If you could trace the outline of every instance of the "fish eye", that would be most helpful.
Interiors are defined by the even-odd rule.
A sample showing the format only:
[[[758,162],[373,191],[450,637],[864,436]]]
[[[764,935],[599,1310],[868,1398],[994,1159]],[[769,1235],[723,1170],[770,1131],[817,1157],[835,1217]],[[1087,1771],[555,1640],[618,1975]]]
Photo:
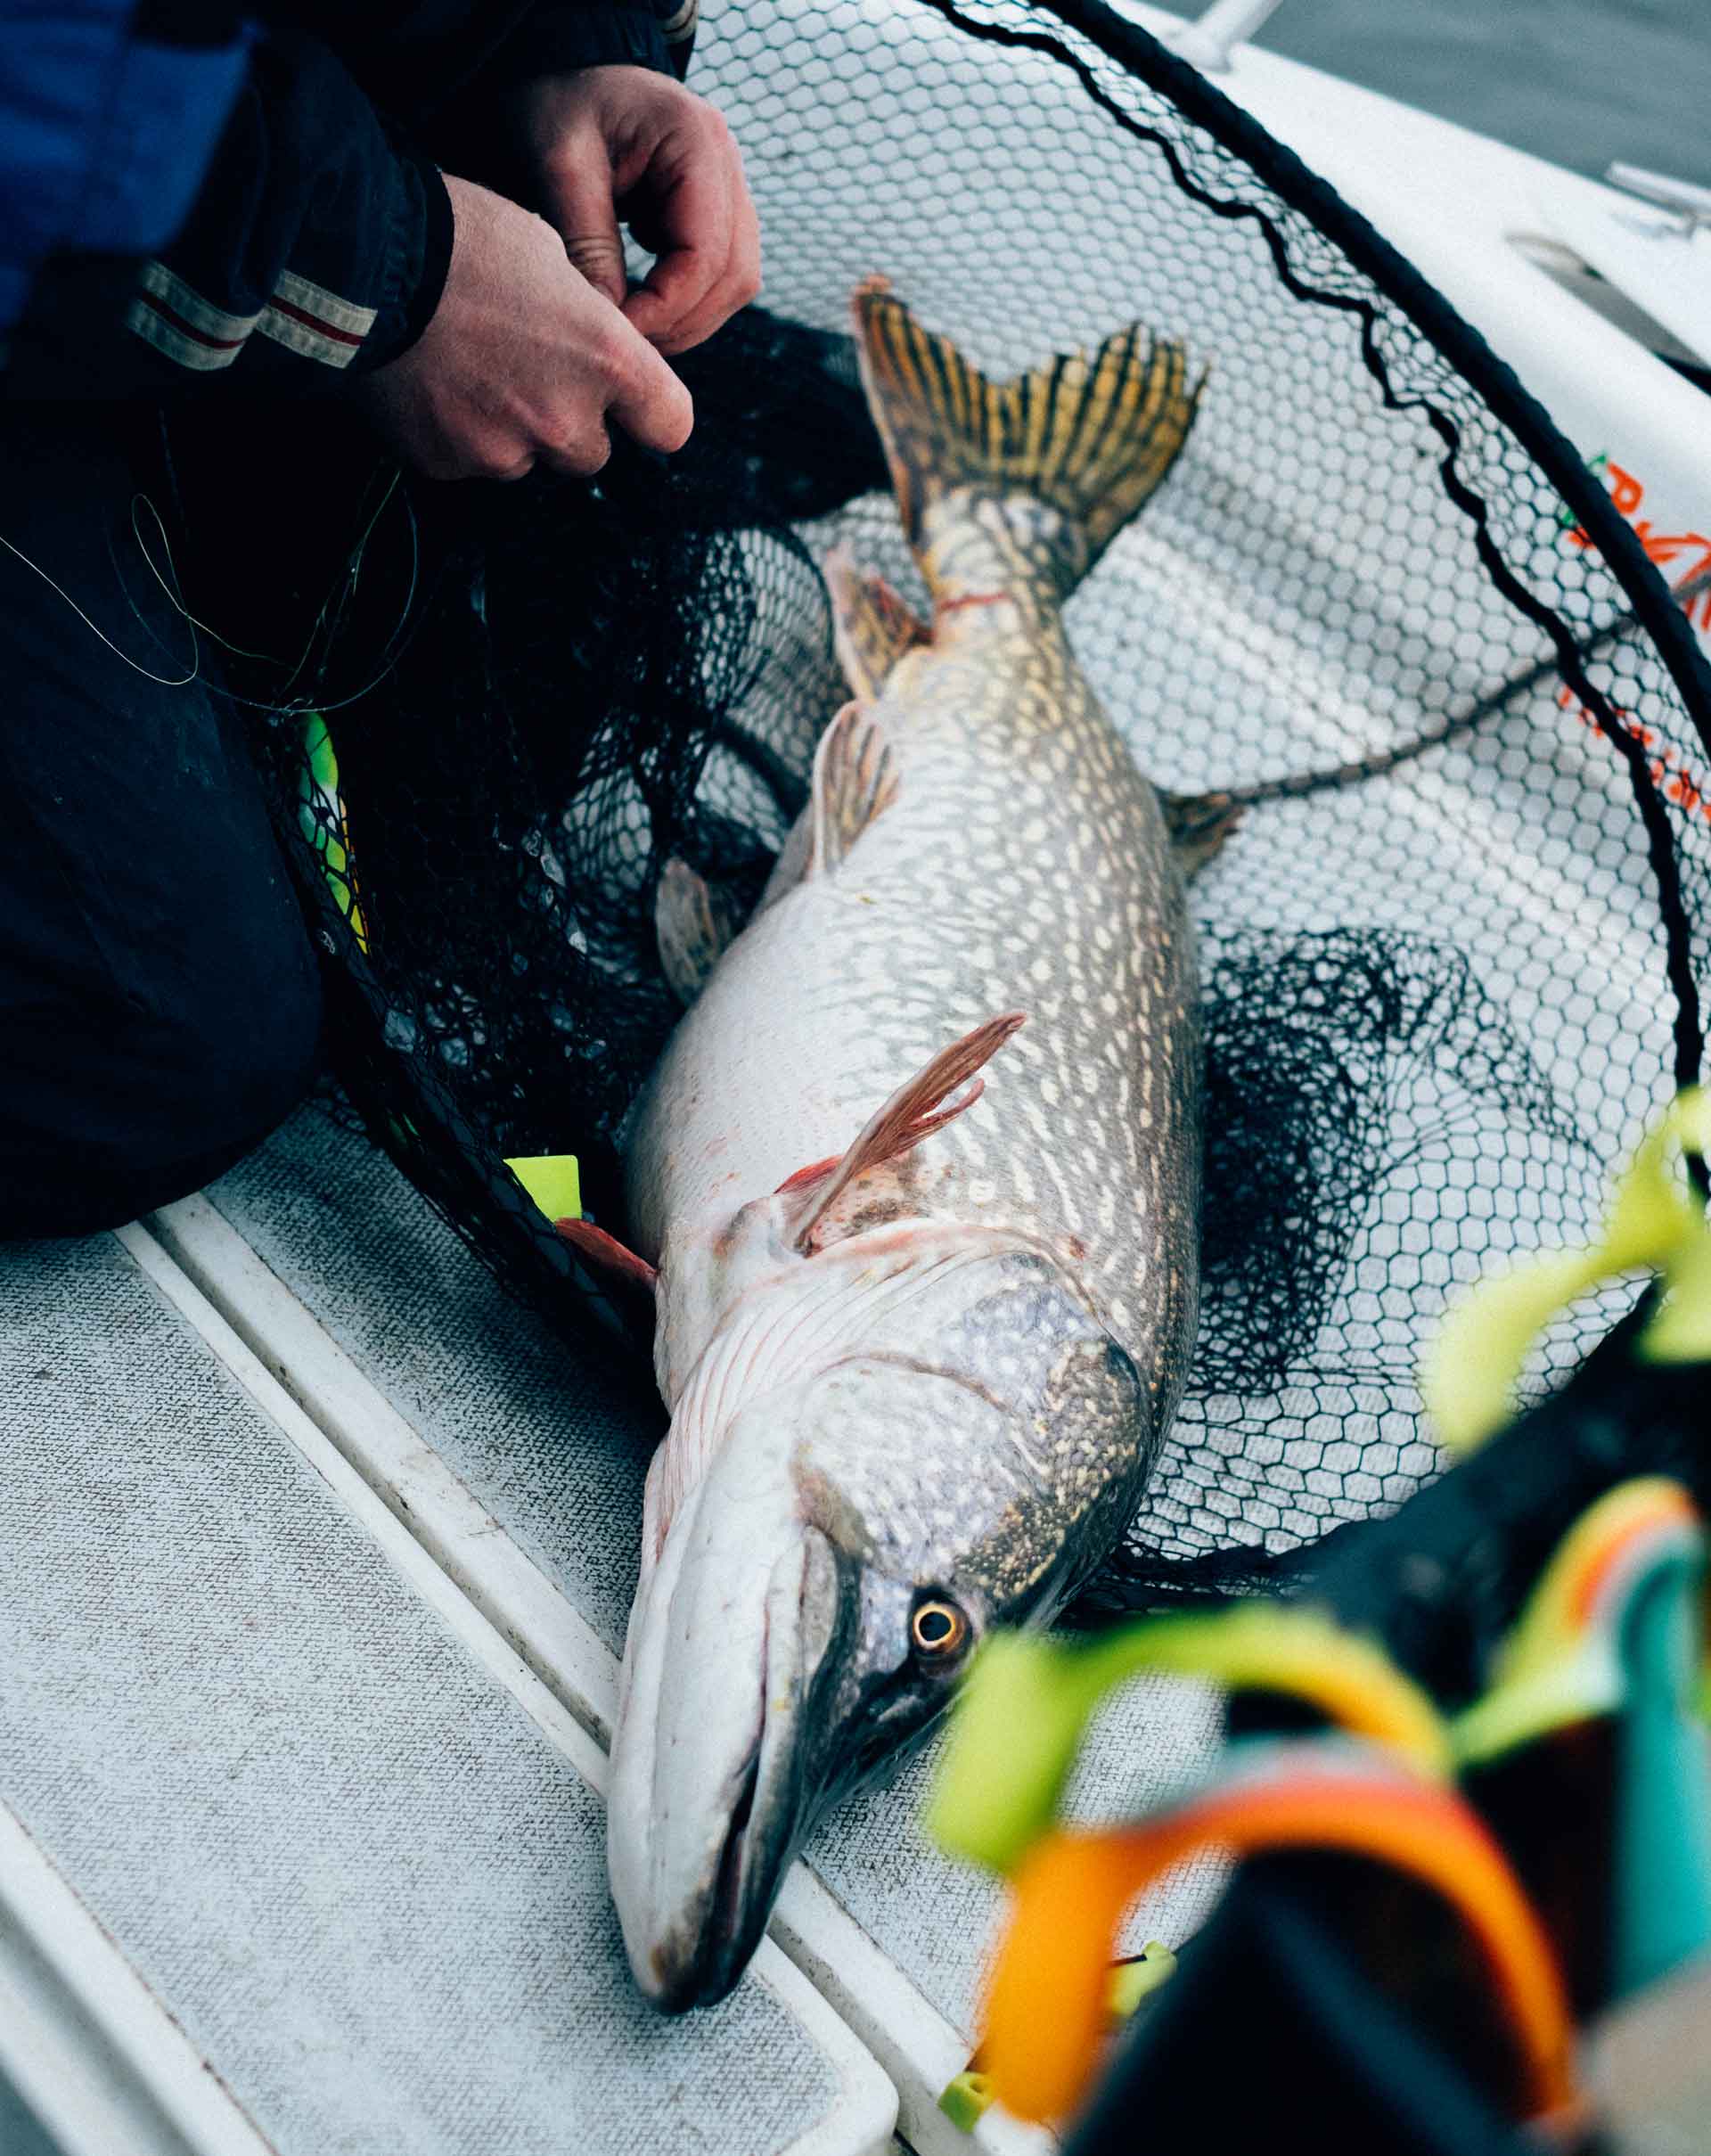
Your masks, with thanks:
[[[970,1627],[966,1614],[954,1603],[943,1598],[929,1597],[918,1602],[911,1618],[911,1636],[915,1650],[923,1659],[942,1662],[959,1653],[968,1640]]]

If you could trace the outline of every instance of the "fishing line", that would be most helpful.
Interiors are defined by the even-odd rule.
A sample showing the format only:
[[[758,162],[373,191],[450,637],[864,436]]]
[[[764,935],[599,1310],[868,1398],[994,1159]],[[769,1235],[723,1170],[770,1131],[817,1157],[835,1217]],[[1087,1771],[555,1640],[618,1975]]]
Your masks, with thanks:
[[[338,700],[316,703],[313,708],[323,713],[341,709],[370,694],[396,668],[410,620],[420,575],[420,533],[413,505],[407,492],[402,496],[407,514],[411,545],[411,564],[407,586],[399,616],[384,645],[380,666],[371,680],[357,691]],[[346,600],[354,594],[357,570],[367,538],[366,531],[351,562]],[[399,482],[397,473],[381,506],[384,507]],[[379,517],[379,509],[368,529],[372,530]]]
[[[193,628],[210,637],[221,648],[235,655],[266,664],[282,665],[283,660],[239,646],[191,612],[184,603],[169,537],[161,515],[150,496],[140,492],[133,496],[131,505],[131,528],[139,554],[175,611]],[[146,509],[154,521],[172,580],[169,585],[151,554],[139,521],[139,509]],[[130,602],[139,621],[143,620],[139,610]]]
[[[1392,747],[1337,765],[1258,782],[1242,788],[1212,788],[1210,797],[1232,807],[1248,807],[1313,794],[1381,777],[1468,732],[1507,706],[1513,699],[1554,677],[1560,671],[1560,656],[1553,652],[1507,679],[1435,729]],[[714,728],[713,742],[736,756],[775,794],[791,821],[806,801],[808,789],[777,751],[725,717]],[[1577,642],[1577,656],[1584,661],[1640,624],[1637,611],[1630,609]],[[1670,587],[1673,596],[1683,610],[1711,589],[1711,570],[1707,569]]]
[[[48,572],[2,533],[0,545],[39,578],[71,609],[103,645],[129,668],[147,680],[159,685],[176,688],[188,685],[196,679],[200,671],[200,653],[195,638],[196,623],[191,622],[192,633],[192,660],[189,673],[173,678],[154,673],[122,650]]]
[[[1394,747],[1335,766],[1258,783],[1245,788],[1217,791],[1216,798],[1234,807],[1248,807],[1314,793],[1382,776],[1426,752],[1464,734],[1506,706],[1513,698],[1546,682],[1561,670],[1560,654],[1553,652],[1509,678],[1434,730]],[[1640,623],[1637,610],[1629,610],[1576,643],[1576,655],[1583,662]],[[1670,589],[1672,595],[1684,610],[1711,587],[1711,570],[1702,570]]]
[[[337,599],[338,612],[333,611],[339,586],[336,579],[317,613],[304,650],[283,685],[288,689],[304,669],[317,637],[326,633],[329,642],[356,588],[368,544],[383,513],[402,484],[402,470],[395,467],[374,510],[347,561],[343,574],[343,590]],[[397,639],[406,623],[415,591],[418,569],[417,529],[413,504],[406,493],[404,500],[409,515],[412,546],[412,565],[403,612],[384,644],[381,669],[368,685],[340,701],[348,703],[366,693],[385,676]]]
[[[332,701],[290,696],[291,686],[304,672],[319,641],[333,627],[355,591],[367,546],[385,511],[401,488],[402,473],[395,469],[345,565],[317,612],[301,652],[273,699],[250,698],[222,685],[219,693],[237,706],[282,717],[310,710],[324,713],[343,709],[372,693],[397,664],[399,640],[409,620],[420,575],[420,542],[416,518],[407,493],[402,497],[408,515],[411,556],[406,589],[399,618],[384,642],[381,664],[372,677],[356,691]],[[139,493],[132,502],[132,531],[142,557],[169,603],[194,631],[201,630],[228,652],[260,664],[283,668],[283,659],[243,648],[190,612],[182,599],[170,540],[159,510],[148,496]],[[159,533],[171,581],[152,557],[140,525],[139,508],[147,508]]]

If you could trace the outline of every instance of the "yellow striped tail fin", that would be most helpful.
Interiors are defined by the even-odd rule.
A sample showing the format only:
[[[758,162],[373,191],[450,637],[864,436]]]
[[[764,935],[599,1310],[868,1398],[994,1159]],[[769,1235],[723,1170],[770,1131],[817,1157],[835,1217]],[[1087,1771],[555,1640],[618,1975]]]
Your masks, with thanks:
[[[1112,334],[1093,354],[1066,353],[1006,381],[993,381],[970,365],[949,339],[924,330],[881,277],[858,286],[854,303],[859,356],[868,400],[886,449],[905,532],[919,549],[925,518],[936,502],[959,488],[994,497],[1027,497],[1058,513],[1040,524],[1054,580],[1066,594],[1167,477],[1193,423],[1207,374],[1190,386],[1186,353],[1180,341],[1151,338],[1138,324]]]

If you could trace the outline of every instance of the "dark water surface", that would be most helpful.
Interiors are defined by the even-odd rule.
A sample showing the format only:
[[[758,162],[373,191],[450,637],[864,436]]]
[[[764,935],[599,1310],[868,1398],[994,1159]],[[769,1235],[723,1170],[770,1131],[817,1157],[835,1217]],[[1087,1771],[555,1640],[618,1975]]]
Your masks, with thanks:
[[[1259,45],[1392,95],[1571,168],[1600,176],[1611,159],[1621,159],[1711,185],[1711,0],[1286,0],[1256,39]],[[1199,7],[1171,0],[1177,12],[1198,14]]]

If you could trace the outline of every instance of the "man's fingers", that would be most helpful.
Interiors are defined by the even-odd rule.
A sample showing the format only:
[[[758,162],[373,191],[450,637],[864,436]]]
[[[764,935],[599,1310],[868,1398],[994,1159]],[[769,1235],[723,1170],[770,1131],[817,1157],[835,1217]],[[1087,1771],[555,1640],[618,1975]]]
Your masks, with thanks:
[[[620,423],[640,443],[664,455],[682,447],[694,422],[692,399],[664,358],[570,261],[560,240],[540,217],[475,184],[447,176],[454,218],[453,254],[438,309],[415,344],[352,386],[401,454],[433,478],[520,480],[537,463],[585,478],[602,469],[612,452],[608,421]],[[581,219],[587,197],[572,189],[571,212]],[[616,280],[616,222],[606,273]],[[600,198],[610,218],[610,173]]]
[[[732,148],[721,125],[720,155],[698,137],[688,143],[673,143],[669,155],[658,158],[639,190],[646,201],[633,220],[639,239],[659,256],[642,287],[624,302],[626,316],[643,337],[660,347],[675,338],[718,284],[731,255],[734,209],[731,184]]]
[[[625,321],[619,321],[622,336],[611,356],[609,414],[642,445],[667,455],[678,449],[688,440],[693,423],[693,406],[688,389],[654,348]]]
[[[499,482],[512,482],[528,476],[536,460],[534,452],[515,439],[465,439],[449,444],[443,469],[430,475],[456,479],[479,479]]]
[[[732,245],[723,272],[700,303],[682,318],[668,336],[653,340],[657,348],[670,357],[692,348],[718,330],[733,314],[757,298],[760,285],[760,246],[757,218],[738,173]]]
[[[735,143],[724,123],[707,108],[711,139],[699,144],[699,159],[678,169],[636,220],[637,234],[659,258],[643,288],[628,296],[625,314],[660,351],[672,356],[689,349],[714,332],[729,316],[757,296],[761,277],[758,223]]]
[[[626,289],[625,257],[613,197],[612,172],[605,145],[598,135],[578,135],[561,148],[543,174],[549,220],[559,233],[571,263],[594,288],[616,305],[622,305]]]
[[[611,455],[611,441],[604,425],[596,422],[591,427],[585,427],[561,444],[541,450],[541,461],[555,471],[567,475],[585,478],[594,476],[605,467]]]
[[[734,284],[733,311],[754,301],[760,292],[762,282],[761,242],[757,215],[745,182],[738,173],[737,232],[728,274]]]

